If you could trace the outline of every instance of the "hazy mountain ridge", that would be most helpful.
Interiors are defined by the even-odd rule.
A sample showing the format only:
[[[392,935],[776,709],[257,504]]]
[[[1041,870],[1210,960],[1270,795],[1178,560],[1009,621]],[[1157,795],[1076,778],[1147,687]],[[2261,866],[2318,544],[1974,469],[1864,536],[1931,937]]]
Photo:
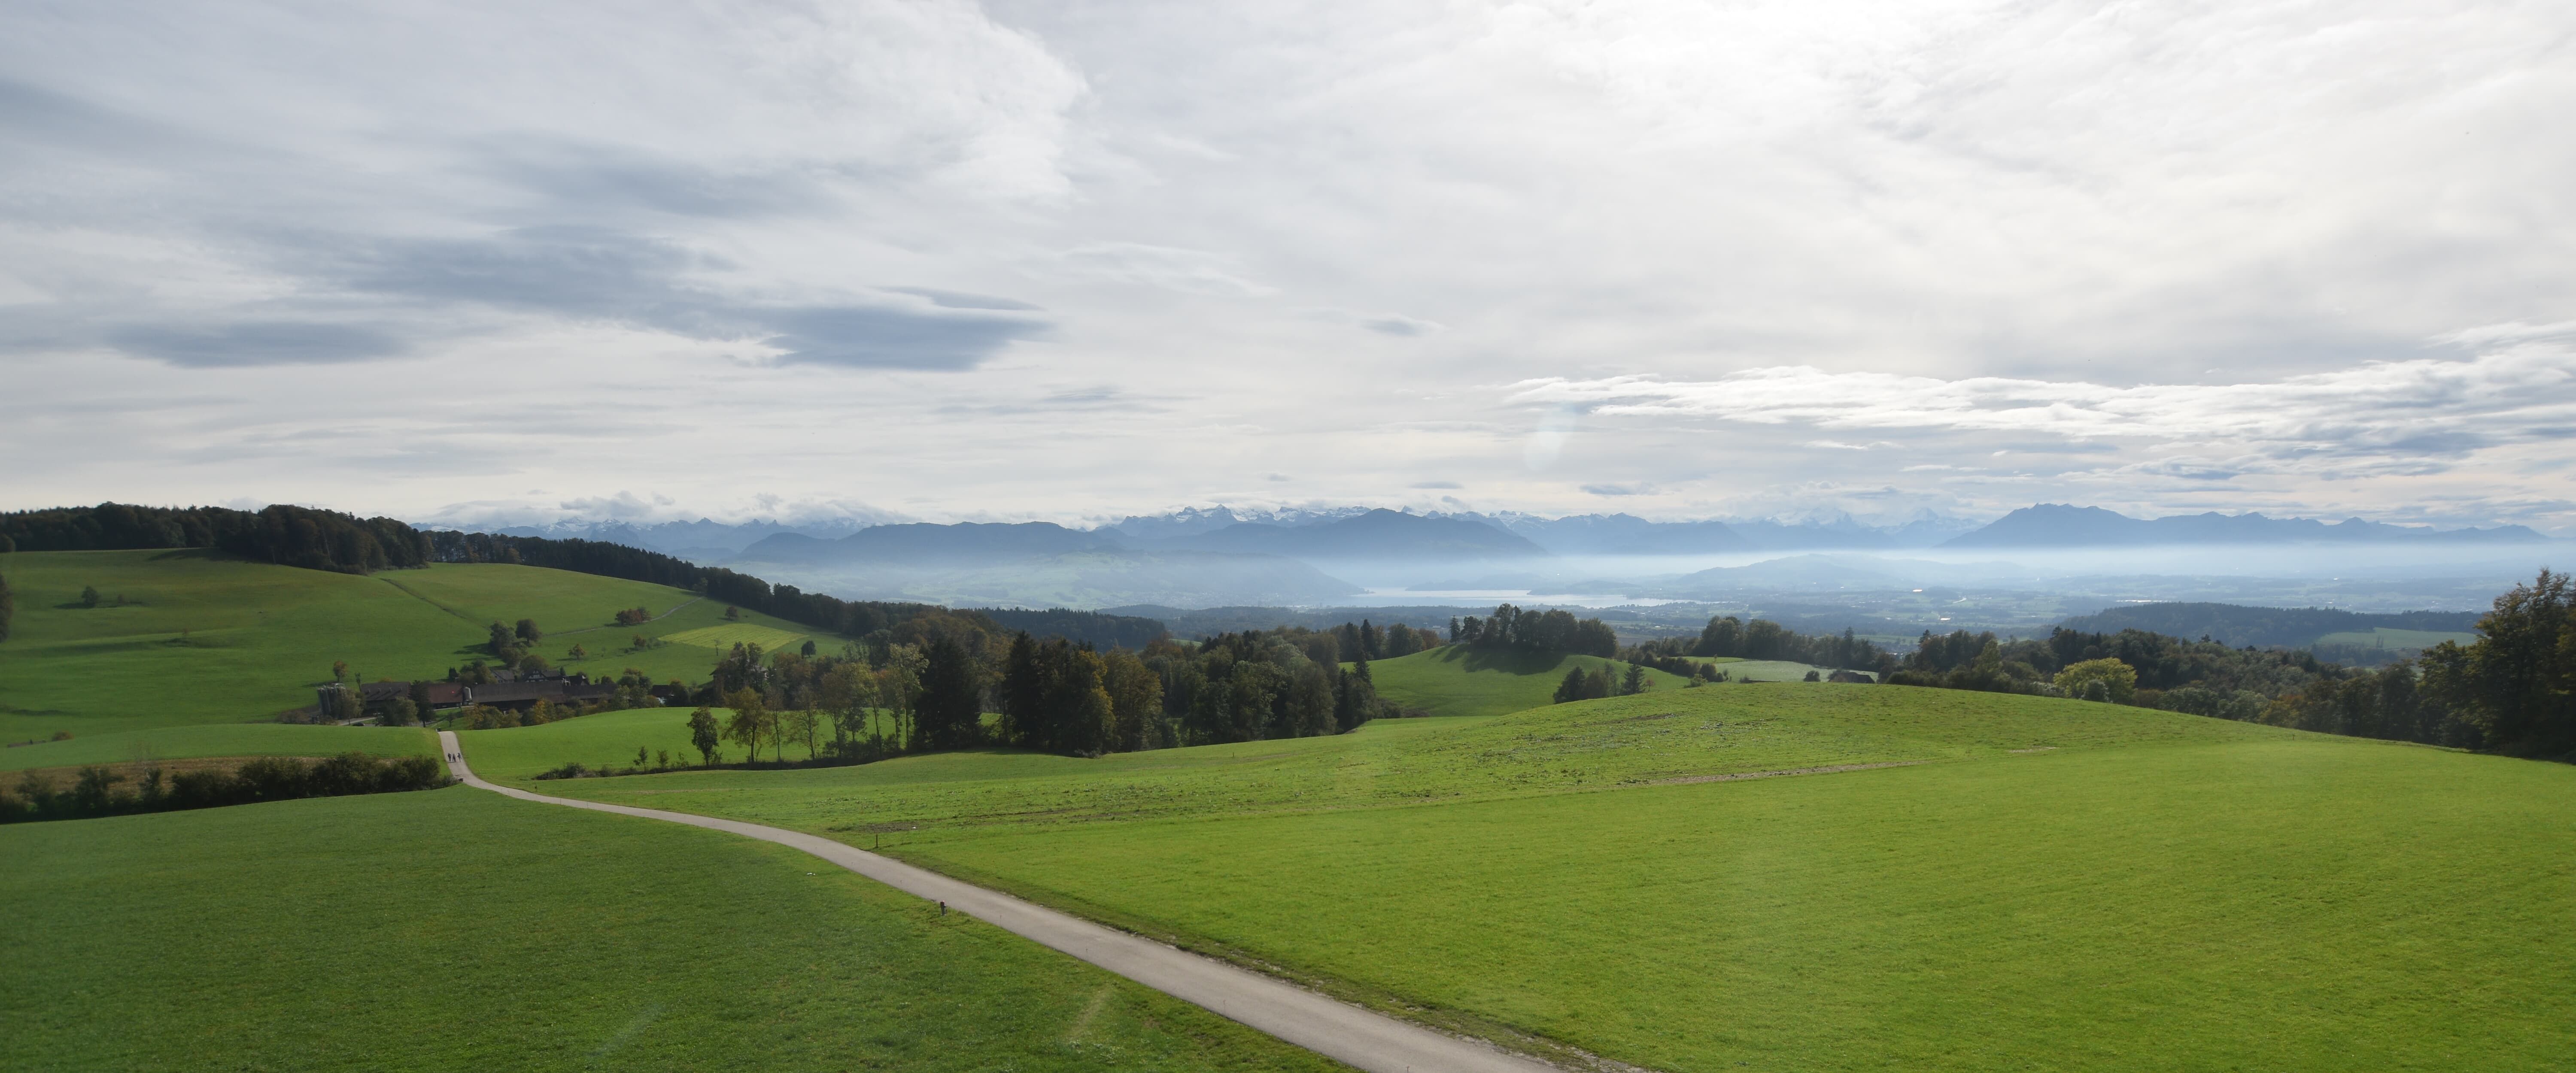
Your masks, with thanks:
[[[2214,512],[2140,520],[2102,508],[2055,504],[2040,504],[2014,511],[1984,527],[1942,543],[1945,548],[2117,547],[2192,544],[2374,543],[2436,542],[2455,543],[2538,543],[2549,538],[2521,525],[2446,530],[2371,522],[2356,518],[2331,523],[2305,518],[2272,518],[2255,511],[2231,516]]]

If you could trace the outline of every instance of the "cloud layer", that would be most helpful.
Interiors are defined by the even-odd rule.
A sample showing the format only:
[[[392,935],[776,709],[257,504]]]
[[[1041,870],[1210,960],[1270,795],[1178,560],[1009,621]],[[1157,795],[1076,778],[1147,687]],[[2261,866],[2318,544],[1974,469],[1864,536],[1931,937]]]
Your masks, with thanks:
[[[2156,465],[2205,477],[2231,477],[2252,467],[2343,477],[2383,473],[2436,474],[2492,448],[2567,442],[2576,430],[2576,325],[2509,326],[2455,334],[2454,339],[2510,343],[2476,357],[2363,363],[2358,367],[2255,383],[2115,385],[1998,377],[1946,379],[1870,372],[1835,373],[1807,366],[1750,369],[1711,381],[1672,381],[1637,375],[1577,380],[1547,377],[1510,386],[1507,403],[1574,409],[1601,417],[1704,418],[1761,425],[1798,424],[1828,430],[1898,430],[2045,437],[2068,442],[2121,441],[2191,454],[2163,457]],[[1850,449],[1863,445],[1814,440],[1809,446]]]
[[[669,503],[671,512],[863,501],[918,517],[1094,517],[1194,503],[1338,502],[1687,516],[1847,510],[1884,518],[2075,499],[2139,511],[2250,509],[2574,529],[2566,322],[2576,315],[2576,140],[2563,136],[2576,10],[2511,2],[2173,5],[1844,0],[1793,5],[1396,1],[1334,10],[1295,3],[1060,5],[1007,0],[648,0],[642,4],[97,2],[0,10],[0,447],[12,461],[11,503],[269,498],[411,513],[453,504]]]

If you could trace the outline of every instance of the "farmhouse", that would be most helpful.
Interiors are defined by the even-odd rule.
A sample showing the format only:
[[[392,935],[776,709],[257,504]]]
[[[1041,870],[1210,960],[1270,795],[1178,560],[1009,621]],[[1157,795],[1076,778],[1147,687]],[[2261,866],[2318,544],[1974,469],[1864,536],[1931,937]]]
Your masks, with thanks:
[[[497,682],[486,685],[461,687],[463,691],[462,703],[517,711],[527,709],[541,700],[557,706],[577,705],[607,700],[615,694],[617,688],[613,682],[592,683],[585,673],[568,677],[542,678],[516,682]]]
[[[567,674],[556,672],[508,676],[512,678],[477,686],[447,681],[400,682],[386,681],[363,683],[357,687],[362,711],[370,711],[398,699],[422,700],[429,711],[452,709],[477,704],[516,711],[528,709],[541,699],[559,707],[607,700],[616,693],[616,684],[605,680],[594,683],[587,674]],[[342,685],[335,683],[316,688],[322,712],[338,712]]]

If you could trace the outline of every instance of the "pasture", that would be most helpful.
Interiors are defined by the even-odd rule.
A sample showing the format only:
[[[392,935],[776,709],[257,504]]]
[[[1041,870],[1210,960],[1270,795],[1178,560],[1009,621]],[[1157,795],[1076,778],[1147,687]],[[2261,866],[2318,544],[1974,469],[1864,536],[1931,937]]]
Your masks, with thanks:
[[[2043,698],[1859,685],[1762,684],[1701,687],[1533,709],[1506,716],[1376,720],[1349,734],[1118,754],[1086,759],[1001,750],[931,754],[860,766],[779,771],[710,771],[545,783],[550,793],[724,815],[810,831],[902,828],[918,839],[945,829],[1020,824],[1047,826],[1145,817],[1230,816],[1515,798],[1825,766],[1897,763],[2015,755],[2015,749],[2074,750],[2288,738],[2297,732],[2151,710]],[[597,746],[543,750],[544,737],[509,737],[586,723],[576,719],[547,727],[486,731],[464,741],[480,772],[485,739],[531,743],[495,756],[515,770],[533,773],[573,760],[596,764]]]
[[[1368,664],[1378,695],[1398,704],[1436,716],[1492,716],[1549,704],[1568,670],[1579,665],[1588,672],[1615,663],[1602,657],[1548,654],[1454,646],[1445,646]],[[1656,690],[1680,688],[1685,682],[1677,676],[1649,669],[1648,678]],[[1629,665],[1617,662],[1612,668],[1614,679]]]
[[[2383,649],[2408,650],[2429,648],[2447,641],[2466,646],[2476,642],[2480,635],[2468,632],[2424,631],[2377,627],[2371,630],[2338,632],[2318,637],[2314,643],[2320,645],[2339,645]]]
[[[1323,1070],[1341,1067],[1003,932],[784,848],[688,827],[519,802],[461,786],[437,791],[283,802],[190,812],[0,827],[0,896],[15,908],[0,923],[0,1007],[14,1012],[0,1043],[0,1068],[32,1070],[874,1069],[1169,1070]]]
[[[793,650],[807,639],[807,635],[750,623],[727,623],[720,625],[696,628],[665,635],[665,641],[728,652],[735,644],[756,644],[768,652]]]
[[[682,590],[540,568],[495,564],[446,564],[363,577],[241,561],[203,550],[17,553],[0,558],[16,598],[15,636],[0,645],[0,741],[20,741],[68,730],[78,737],[173,726],[263,721],[314,702],[313,686],[330,680],[334,661],[345,661],[357,680],[438,678],[471,659],[484,658],[488,623],[533,618],[546,633],[534,650],[568,669],[615,676],[631,666],[655,679],[701,680],[714,659],[707,647],[666,643],[635,650],[632,641],[706,629],[763,629],[803,636],[815,632],[747,611],[740,623],[724,621],[721,608]],[[663,617],[640,627],[615,627],[615,612],[640,605]],[[78,597],[84,585],[99,589],[102,604],[84,608]],[[570,658],[577,645],[589,658]]]
[[[1994,756],[1902,768],[1460,804],[1292,815],[960,830],[902,845],[905,858],[1110,921],[1323,979],[1350,996],[1423,1007],[1466,1026],[1497,1024],[1654,1069],[2553,1069],[2576,1049],[2576,845],[2576,769],[2391,744],[2310,739]]]
[[[1079,759],[1012,753],[947,753],[855,768],[675,774],[544,784],[548,792],[742,818],[822,833],[1179,943],[1273,966],[1338,993],[1474,1032],[1529,1033],[1653,1068],[2549,1068],[2576,1044],[2576,857],[2576,769],[2075,701],[1909,688],[1778,683],[1676,690],[1478,718],[1378,721],[1350,735]],[[1740,780],[1722,777],[1876,764],[1911,765]]]

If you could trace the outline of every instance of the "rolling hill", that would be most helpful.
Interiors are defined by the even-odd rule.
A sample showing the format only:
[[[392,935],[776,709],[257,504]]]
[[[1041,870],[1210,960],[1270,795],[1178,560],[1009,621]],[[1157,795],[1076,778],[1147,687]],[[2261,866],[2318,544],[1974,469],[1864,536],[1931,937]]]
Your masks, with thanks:
[[[1553,696],[1568,670],[1579,665],[1588,672],[1611,664],[1613,676],[1623,673],[1628,665],[1599,657],[1445,646],[1369,664],[1378,695],[1403,707],[1436,716],[1492,716],[1553,703]],[[1685,685],[1683,678],[1648,668],[1647,675],[1655,690],[1679,689]]]
[[[0,1034],[0,1069],[35,1070],[293,1069],[298,1070],[818,1070],[1093,1069],[1325,1071],[1341,1067],[1220,1017],[792,851],[690,828],[520,802],[462,787],[422,792],[281,802],[200,811],[0,827],[0,894],[13,908],[0,927],[10,971],[0,974],[0,1008],[31,1012]]]
[[[2258,513],[2227,515],[2211,512],[2140,520],[2101,508],[2054,504],[2041,504],[2019,509],[1986,526],[1946,541],[1943,548],[2080,548],[2179,544],[2412,543],[2475,544],[2537,543],[2548,538],[2519,525],[2445,530],[2370,522],[2355,518],[2329,523],[2312,519],[2270,518]]]
[[[2123,629],[2136,629],[2186,638],[2207,637],[2232,646],[2279,647],[2306,647],[2331,634],[2370,634],[2380,629],[2436,633],[2456,639],[2473,631],[2483,613],[2430,611],[2371,614],[2326,608],[2265,608],[2216,603],[2169,602],[2117,606],[2093,615],[2071,617],[2058,624],[2064,629],[2114,634]]]
[[[841,770],[688,773],[546,784],[549,792],[743,818],[838,837],[1156,937],[1279,970],[1354,1001],[1543,1049],[1549,1041],[1651,1068],[2311,1068],[2549,1068],[2565,1053],[2576,1013],[2576,944],[2558,924],[2576,911],[2565,860],[2576,859],[2576,769],[2078,701],[1899,687],[1776,684],[1674,690],[1476,718],[1378,721],[1348,735],[1077,759],[1014,753],[948,753]]]
[[[443,564],[364,576],[247,562],[200,549],[127,551],[14,553],[2,567],[17,595],[16,635],[0,646],[0,740],[19,741],[69,730],[77,736],[195,724],[255,722],[314,702],[313,686],[330,679],[333,661],[346,661],[359,680],[434,678],[484,653],[487,624],[533,617],[546,632],[537,650],[560,667],[614,675],[632,666],[658,680],[703,678],[717,649],[675,642],[634,652],[629,646],[637,634],[655,638],[726,625],[722,607],[681,589],[549,569],[501,564]],[[741,621],[791,638],[818,635],[810,628],[745,611]],[[616,611],[640,606],[661,617],[638,628],[613,625]],[[103,593],[100,607],[83,607],[77,596],[85,585]],[[585,661],[568,658],[577,644],[590,654]]]

